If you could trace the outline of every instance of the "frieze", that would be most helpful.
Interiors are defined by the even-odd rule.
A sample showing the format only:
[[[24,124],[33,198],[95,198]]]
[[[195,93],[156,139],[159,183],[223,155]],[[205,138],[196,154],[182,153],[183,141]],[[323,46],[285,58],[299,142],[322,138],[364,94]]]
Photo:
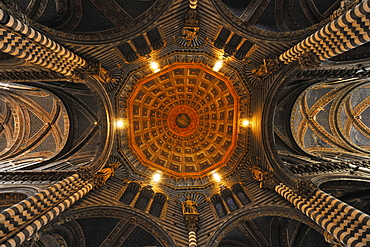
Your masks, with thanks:
[[[304,79],[317,78],[351,78],[355,77],[366,78],[370,76],[370,70],[363,69],[356,67],[348,69],[318,69],[304,70],[298,73],[295,77],[295,79],[304,78]]]
[[[317,174],[331,172],[340,172],[347,171],[350,169],[347,163],[345,162],[326,162],[322,163],[309,163],[303,164],[287,165],[288,168],[292,173],[297,174],[302,176],[305,175]]]
[[[77,172],[72,170],[68,171],[39,171],[33,170],[35,171],[14,171],[0,172],[0,180],[4,182],[5,181],[17,181],[21,182],[21,181],[25,182],[30,181],[60,181],[76,173]]]
[[[51,80],[56,81],[63,80],[67,80],[68,78],[59,73],[51,71],[45,71],[37,69],[33,69],[26,72],[23,68],[22,71],[14,69],[10,69],[8,70],[4,70],[0,71],[0,77],[2,81],[15,82],[20,81],[24,82],[25,81],[49,81]]]

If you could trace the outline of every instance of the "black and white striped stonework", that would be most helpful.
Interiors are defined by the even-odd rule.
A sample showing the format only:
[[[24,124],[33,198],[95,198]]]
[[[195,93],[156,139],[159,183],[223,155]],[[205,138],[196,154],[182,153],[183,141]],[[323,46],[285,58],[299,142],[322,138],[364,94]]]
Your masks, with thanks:
[[[18,20],[1,9],[0,10],[0,24],[19,34],[23,35],[29,39],[32,40],[46,48],[47,48],[54,52],[64,59],[68,60],[72,64],[76,67],[82,67],[86,65],[86,61],[77,55],[58,44],[32,28]]]
[[[326,193],[318,189],[312,197],[305,198],[298,195],[291,189],[282,183],[274,188],[282,196],[331,234],[339,241],[346,246],[353,247],[361,247],[370,246],[370,216],[362,212]]]
[[[364,0],[353,9],[328,24],[287,51],[279,56],[279,60],[286,64],[298,59],[298,57],[306,53],[313,53],[322,61],[347,51],[370,41],[370,0]]]
[[[189,247],[197,247],[197,236],[195,232],[193,231],[191,231],[188,233]]]
[[[25,39],[19,35],[11,32],[7,30],[0,28],[0,51],[7,53],[16,57],[30,62],[63,74],[68,75],[72,75],[73,70],[73,66],[66,61],[60,58],[59,56],[43,47],[30,41]]]
[[[77,173],[40,192],[22,201],[0,213],[0,241],[2,242],[6,241],[6,245],[0,245],[1,246],[17,246],[52,219],[66,209],[92,189],[93,185],[89,182],[81,179]],[[16,235],[8,239],[8,234],[18,232]],[[37,217],[37,220],[32,220]]]
[[[18,246],[53,219],[68,208],[73,204],[80,199],[91,190],[92,190],[93,186],[91,183],[86,183],[86,185],[58,204],[48,211],[38,219],[34,221],[14,236],[9,239],[4,243],[0,245],[0,247],[14,247]]]

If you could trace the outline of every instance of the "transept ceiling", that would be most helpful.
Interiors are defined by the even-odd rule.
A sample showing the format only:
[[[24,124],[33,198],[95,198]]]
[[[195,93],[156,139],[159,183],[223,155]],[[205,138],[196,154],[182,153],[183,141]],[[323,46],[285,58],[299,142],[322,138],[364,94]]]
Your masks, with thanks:
[[[359,150],[363,152],[369,152],[369,129],[369,120],[367,112],[369,111],[369,84],[360,80],[356,83],[352,82],[348,83],[340,81],[336,82],[316,84],[305,90],[298,98],[293,108],[291,122],[291,127],[295,140],[302,149],[311,154],[323,152],[347,152],[351,153],[355,150]]]

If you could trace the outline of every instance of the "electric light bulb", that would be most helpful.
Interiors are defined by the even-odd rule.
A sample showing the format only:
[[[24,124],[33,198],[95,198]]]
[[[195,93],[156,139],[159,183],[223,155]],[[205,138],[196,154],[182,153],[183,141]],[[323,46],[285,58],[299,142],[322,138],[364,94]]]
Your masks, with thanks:
[[[150,63],[151,69],[152,69],[154,73],[156,73],[160,71],[158,63],[154,61],[151,61]]]
[[[161,178],[161,173],[160,172],[156,172],[153,176],[152,181],[155,182],[159,182]]]
[[[213,70],[217,72],[221,69],[223,65],[223,61],[222,60],[218,60],[215,64],[213,68]]]
[[[117,120],[116,123],[116,127],[119,128],[123,128],[125,126],[125,122],[122,120]]]
[[[250,125],[250,121],[246,119],[242,120],[242,126],[245,127],[249,126]]]
[[[221,180],[221,176],[216,172],[213,173],[213,179],[214,177],[215,181],[220,182]]]

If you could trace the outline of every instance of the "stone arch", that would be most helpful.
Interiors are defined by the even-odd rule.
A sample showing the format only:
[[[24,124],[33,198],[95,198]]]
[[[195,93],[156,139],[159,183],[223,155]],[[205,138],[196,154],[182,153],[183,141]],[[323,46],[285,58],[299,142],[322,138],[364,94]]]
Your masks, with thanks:
[[[136,195],[139,191],[141,187],[138,183],[134,182],[130,182],[127,187],[121,198],[119,200],[124,203],[128,205],[132,202]]]
[[[312,230],[315,237],[321,238],[318,240],[319,246],[330,246],[329,244],[325,245],[326,243],[322,235],[323,232],[321,228],[300,212],[289,207],[279,206],[262,206],[264,207],[252,208],[244,211],[230,218],[217,228],[213,236],[208,241],[206,246],[214,246],[214,243],[219,243],[219,246],[229,246],[226,244],[231,244],[231,240],[234,240],[233,244],[239,244],[236,246],[258,246],[257,241],[265,246],[271,246],[270,237],[277,233],[270,231],[270,225],[273,224],[277,225],[281,224],[286,227],[291,223],[294,223],[294,226],[300,228],[300,231],[303,235],[307,233],[307,229]],[[298,235],[289,241],[303,243],[305,238],[299,240],[299,235]],[[285,235],[279,232],[279,237]],[[244,236],[237,239],[237,235]],[[228,238],[228,234],[232,235],[233,237]],[[305,246],[297,244],[296,246]],[[288,236],[293,236],[293,234]]]
[[[70,122],[66,108],[62,101],[54,94],[49,91],[39,88],[12,83],[5,83],[5,89],[0,89],[0,119],[1,123],[0,134],[0,159],[3,163],[3,165],[17,163],[33,163],[48,160],[55,156],[62,150],[68,139]]]
[[[167,196],[161,193],[155,193],[153,200],[153,201],[150,208],[149,213],[157,217],[160,217],[162,213],[164,206],[167,200]]]
[[[112,246],[119,246],[125,242],[136,228],[139,227],[144,230],[149,234],[164,247],[177,246],[174,241],[165,229],[152,219],[146,215],[135,209],[110,206],[100,206],[96,207],[88,207],[69,211],[57,218],[49,227],[53,228],[58,225],[62,225],[73,220],[77,221],[81,226],[85,233],[86,240],[91,239],[88,234],[97,234],[98,229],[102,229],[102,225],[107,224],[102,236],[99,239],[100,243],[98,245],[107,247]],[[95,230],[91,228],[89,233],[86,231],[86,227],[94,225],[97,229]],[[88,241],[85,246],[89,246]],[[97,240],[96,242],[93,244],[97,244]],[[97,239],[95,235],[95,240]]]

